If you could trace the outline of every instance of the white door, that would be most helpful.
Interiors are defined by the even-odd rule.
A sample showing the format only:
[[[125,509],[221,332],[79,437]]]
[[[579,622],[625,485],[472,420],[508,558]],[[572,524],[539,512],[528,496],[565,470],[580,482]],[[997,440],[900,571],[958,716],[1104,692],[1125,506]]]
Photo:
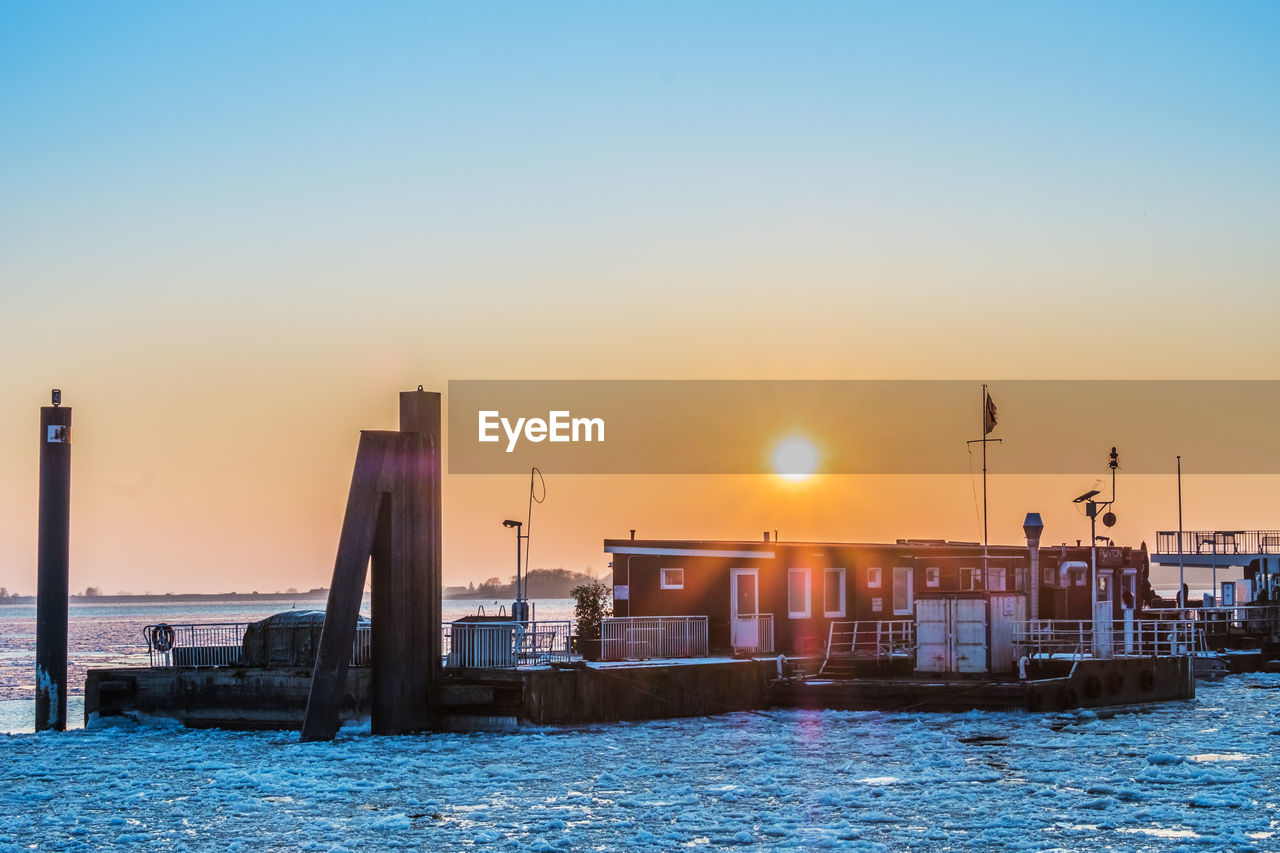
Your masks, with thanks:
[[[922,672],[950,672],[953,668],[953,649],[948,639],[950,600],[939,598],[925,598],[916,603],[916,637],[917,641],[916,670]]]
[[[925,598],[916,602],[917,672],[934,672],[979,673],[988,671],[987,654],[987,607],[984,599]]]
[[[759,629],[758,574],[756,569],[744,568],[731,569],[731,643],[734,649],[756,650],[760,645]]]
[[[894,567],[893,572],[892,601],[894,615],[903,615],[910,616],[913,612],[913,583],[912,579],[913,569],[909,567]]]
[[[980,673],[988,671],[987,650],[987,602],[983,599],[954,599],[953,603],[956,671],[963,673]]]
[[[1011,672],[1015,670],[1018,656],[1014,644],[1014,638],[1017,626],[1026,621],[1026,596],[1021,594],[991,595],[989,605],[989,655],[991,672]]]

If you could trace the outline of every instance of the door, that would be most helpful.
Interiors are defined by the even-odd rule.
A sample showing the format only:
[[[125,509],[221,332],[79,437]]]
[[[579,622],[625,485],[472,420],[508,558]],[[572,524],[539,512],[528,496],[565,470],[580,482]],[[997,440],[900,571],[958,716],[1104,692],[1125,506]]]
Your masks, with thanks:
[[[758,570],[750,568],[736,568],[731,570],[730,610],[731,620],[731,644],[734,649],[757,649],[760,645],[759,627]]]
[[[987,601],[983,599],[954,599],[953,624],[954,630],[956,671],[962,673],[982,673],[988,671],[987,650]]]
[[[894,567],[893,572],[892,601],[894,615],[903,615],[910,616],[913,612],[913,584],[912,579],[913,569],[908,567]]]
[[[1016,669],[1017,655],[1014,641],[1018,626],[1026,620],[1027,598],[1020,594],[991,595],[989,605],[989,647],[990,671],[994,673],[1012,672]]]
[[[916,659],[916,670],[922,672],[952,672],[954,653],[948,640],[949,626],[949,599],[937,598],[926,598],[917,602],[916,623],[917,652]]]
[[[981,599],[927,598],[916,602],[917,671],[926,672],[982,673],[988,671],[987,652],[987,602]]]

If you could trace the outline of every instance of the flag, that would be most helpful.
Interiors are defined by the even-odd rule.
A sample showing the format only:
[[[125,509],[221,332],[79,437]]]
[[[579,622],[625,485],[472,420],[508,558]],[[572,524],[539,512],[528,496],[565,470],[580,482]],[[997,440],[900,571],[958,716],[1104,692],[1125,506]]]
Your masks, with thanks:
[[[989,392],[986,396],[984,416],[984,436],[991,433],[997,424],[997,410]]]

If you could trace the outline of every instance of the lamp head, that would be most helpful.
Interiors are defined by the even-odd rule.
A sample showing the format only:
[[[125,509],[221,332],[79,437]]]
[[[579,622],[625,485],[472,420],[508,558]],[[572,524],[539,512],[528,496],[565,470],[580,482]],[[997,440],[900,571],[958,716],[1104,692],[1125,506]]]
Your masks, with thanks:
[[[513,520],[508,519],[503,521],[503,526],[507,528],[518,528],[522,527],[523,522],[519,521]]]
[[[1088,501],[1100,494],[1100,490],[1094,489],[1078,497],[1073,500],[1074,503],[1080,503]]]

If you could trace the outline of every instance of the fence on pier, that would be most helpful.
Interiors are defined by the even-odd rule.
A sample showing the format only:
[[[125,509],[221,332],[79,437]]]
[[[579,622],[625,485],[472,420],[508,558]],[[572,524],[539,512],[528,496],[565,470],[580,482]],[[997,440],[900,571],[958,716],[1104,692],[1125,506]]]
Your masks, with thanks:
[[[522,667],[544,666],[570,660],[571,652],[571,622],[567,620],[529,621],[457,622],[442,627],[443,639],[444,665],[449,668],[481,668],[514,669]]]
[[[1203,630],[1193,621],[1182,619],[1160,619],[1156,620],[1136,620],[1113,623],[1109,621],[1098,627],[1090,620],[1032,620],[1016,623],[1013,641],[1019,655],[1025,655],[1034,660],[1057,658],[1076,659],[1091,658],[1177,657],[1200,653],[1205,647]]]
[[[662,616],[658,617],[613,617],[602,620],[602,660],[609,661],[703,657],[708,656],[708,618],[704,616]]]
[[[161,623],[144,627],[149,663],[152,668],[208,667],[236,665],[244,663],[244,636],[251,623],[194,623],[173,625]],[[317,626],[305,624],[272,627],[273,635],[290,647],[289,659],[296,660],[314,659],[314,645]],[[357,626],[350,664],[354,666],[369,666],[371,659],[371,627],[367,623]]]

